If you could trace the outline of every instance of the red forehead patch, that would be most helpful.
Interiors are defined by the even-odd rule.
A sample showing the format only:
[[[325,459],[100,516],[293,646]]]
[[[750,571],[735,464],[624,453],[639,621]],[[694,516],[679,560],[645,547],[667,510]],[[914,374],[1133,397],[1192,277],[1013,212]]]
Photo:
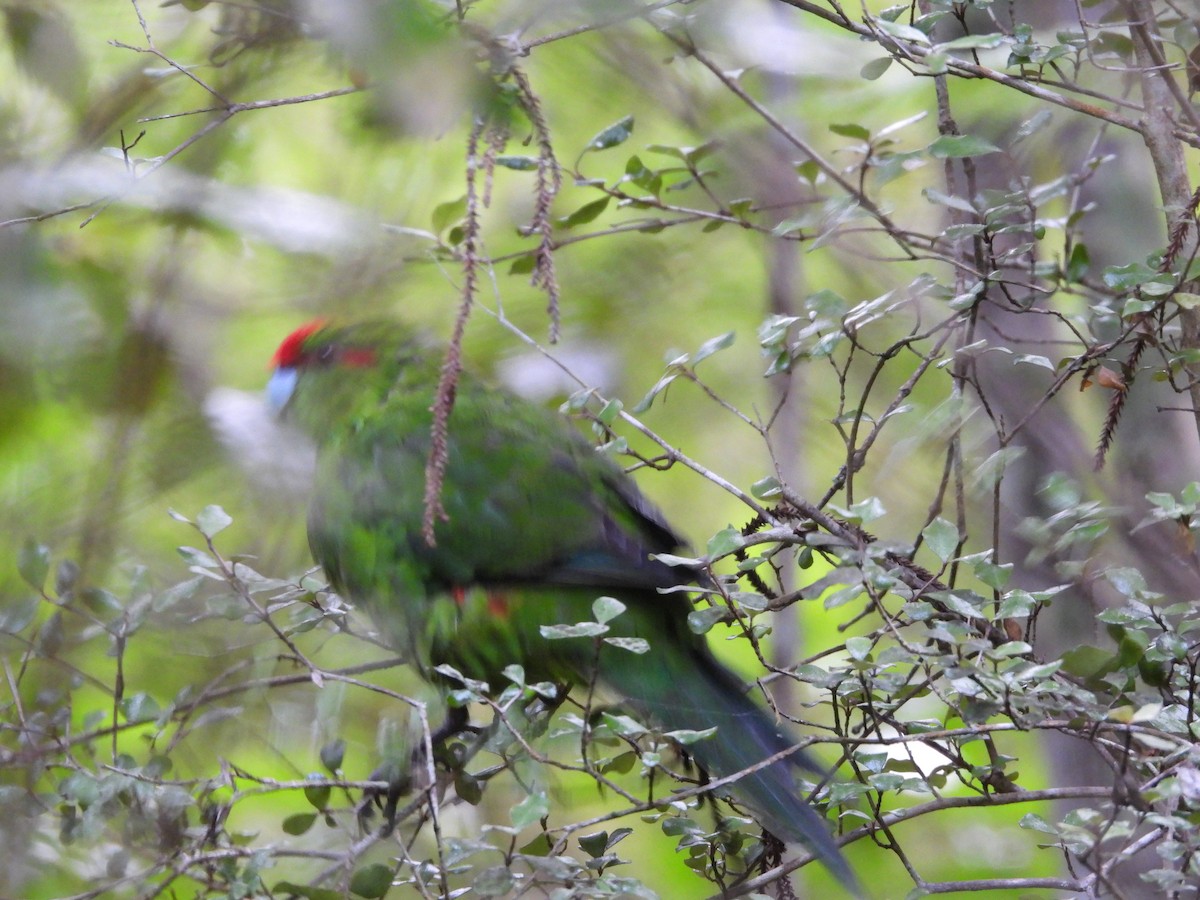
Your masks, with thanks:
[[[327,323],[322,318],[310,322],[297,329],[285,338],[276,351],[272,358],[272,367],[295,367],[304,357],[303,346],[306,340],[314,333],[322,328]]]

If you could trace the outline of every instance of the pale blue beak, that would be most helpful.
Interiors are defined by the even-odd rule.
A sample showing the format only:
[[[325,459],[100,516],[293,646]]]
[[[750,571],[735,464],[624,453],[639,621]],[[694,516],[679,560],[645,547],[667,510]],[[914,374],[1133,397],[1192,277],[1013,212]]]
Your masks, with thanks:
[[[282,367],[275,370],[268,383],[266,393],[268,405],[278,414],[283,412],[293,393],[299,375],[296,368]]]

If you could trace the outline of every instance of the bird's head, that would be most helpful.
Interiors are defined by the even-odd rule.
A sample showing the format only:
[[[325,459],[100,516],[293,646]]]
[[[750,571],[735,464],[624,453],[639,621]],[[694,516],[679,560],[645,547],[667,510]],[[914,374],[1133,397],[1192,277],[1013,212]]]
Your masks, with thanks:
[[[397,382],[404,370],[421,357],[407,330],[397,323],[384,321],[336,324],[316,319],[298,328],[286,337],[272,357],[273,373],[267,385],[267,402],[275,411],[311,431],[319,431],[323,426],[353,415],[361,404],[374,402]]]

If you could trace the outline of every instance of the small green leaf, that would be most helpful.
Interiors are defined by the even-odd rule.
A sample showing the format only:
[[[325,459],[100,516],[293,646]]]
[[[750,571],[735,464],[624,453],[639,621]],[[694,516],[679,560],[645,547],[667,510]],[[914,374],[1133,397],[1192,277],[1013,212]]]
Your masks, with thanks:
[[[681,160],[686,159],[684,151],[680,148],[672,146],[659,144],[651,144],[646,147],[646,151],[668,156]]]
[[[629,138],[634,128],[634,116],[627,116],[604,129],[592,138],[585,149],[594,151],[606,149],[621,144]]]
[[[679,556],[665,553],[663,554],[651,554],[650,558],[663,563],[668,566],[696,567],[702,564],[703,560],[696,558]]]
[[[933,142],[928,148],[928,152],[936,159],[975,157],[997,152],[1001,149],[989,141],[972,135],[943,135]]]
[[[929,36],[917,28],[903,23],[882,18],[873,19],[874,24],[882,31],[898,39],[926,45],[930,43]]]
[[[600,857],[607,851],[608,847],[609,835],[607,831],[602,831],[589,835],[581,836],[578,840],[579,846],[590,856],[594,858]]]
[[[717,733],[718,727],[714,726],[703,730],[683,729],[674,730],[666,732],[665,735],[678,743],[686,746],[712,737]]]
[[[930,596],[940,601],[951,611],[965,618],[973,619],[983,617],[982,607],[984,602],[983,598],[971,591],[959,590],[948,590],[931,592]]]
[[[1006,39],[1005,35],[1000,33],[990,33],[988,34],[974,34],[958,37],[937,45],[937,50],[972,49],[993,49],[1002,45]]]
[[[878,519],[886,515],[886,510],[881,501],[876,497],[870,497],[853,504],[844,511],[846,518],[865,524]]]
[[[602,408],[596,415],[596,419],[603,425],[610,426],[617,420],[623,408],[622,402],[617,399],[611,399],[606,402]]]
[[[49,571],[50,553],[49,548],[27,538],[18,554],[18,571],[23,580],[36,591],[40,593],[44,590],[45,580]]]
[[[605,724],[615,733],[622,736],[634,736],[646,733],[646,728],[629,716],[609,713],[605,713],[601,715]]]
[[[528,274],[533,271],[535,264],[535,255],[531,252],[516,258],[511,264],[508,270],[509,274]]]
[[[196,525],[201,532],[210,539],[230,525],[233,520],[219,505],[209,505],[200,512],[196,519]]]
[[[483,793],[483,782],[464,770],[459,769],[455,774],[454,782],[455,791],[459,798],[470,805],[475,806],[481,801]]]
[[[1001,448],[993,453],[979,465],[973,474],[973,483],[982,490],[991,490],[1000,482],[1007,467],[1021,457],[1025,453],[1025,448],[1017,446],[1010,446]]]
[[[1026,813],[1019,821],[1019,827],[1032,830],[1051,835],[1058,835],[1058,830],[1043,818],[1035,813]]]
[[[959,541],[959,531],[954,524],[938,516],[927,526],[922,533],[929,548],[943,563],[948,562],[956,551]]]
[[[1131,297],[1122,305],[1121,312],[1121,318],[1129,318],[1152,310],[1158,305],[1154,300],[1135,297]]]
[[[996,565],[987,560],[980,560],[973,564],[974,574],[982,583],[998,591],[1004,589],[1011,577],[1014,567],[1012,563]]]
[[[481,897],[497,897],[510,896],[515,886],[514,875],[507,866],[499,865],[483,869],[475,878],[472,883],[473,895]]]
[[[1073,246],[1066,268],[1065,276],[1069,283],[1076,283],[1082,280],[1090,266],[1090,255],[1086,245],[1080,242]]]
[[[71,560],[62,560],[56,568],[54,589],[57,596],[61,597],[75,588],[80,572],[79,566]]]
[[[321,763],[328,772],[335,774],[340,770],[344,756],[346,742],[339,738],[328,743],[320,749],[319,756]]]
[[[597,622],[586,622],[573,625],[564,624],[547,626],[540,626],[540,632],[543,638],[551,640],[565,639],[583,637],[594,637],[602,635],[609,631],[608,626]]]
[[[537,822],[549,814],[549,804],[547,796],[544,792],[538,791],[528,796],[512,808],[510,815],[514,827],[520,829]]]
[[[356,871],[350,879],[349,888],[351,893],[369,900],[378,900],[386,895],[391,888],[394,875],[393,869],[387,865],[376,863],[364,867]]]
[[[316,810],[324,810],[327,804],[331,793],[331,789],[329,785],[324,783],[318,783],[304,788],[304,793],[307,800]],[[311,774],[307,776],[309,780],[324,781],[323,775],[315,774]]]
[[[1159,274],[1144,263],[1137,262],[1121,266],[1111,266],[1104,269],[1101,277],[1106,286],[1114,290],[1122,291],[1131,290]]]
[[[712,606],[695,610],[689,613],[687,620],[689,629],[696,634],[705,634],[717,623],[725,620],[730,614],[723,606]]]
[[[1048,369],[1053,372],[1055,369],[1054,365],[1047,357],[1034,354],[1020,354],[1014,357],[1014,364],[1026,364],[1033,365]]]
[[[868,637],[856,636],[847,639],[845,643],[847,652],[851,659],[861,662],[867,660],[870,655],[873,646],[872,642]]]
[[[618,616],[627,609],[626,605],[613,597],[603,596],[598,598],[593,602],[592,609],[596,622],[603,624]]]
[[[706,551],[709,558],[717,558],[733,552],[741,548],[744,544],[744,539],[738,530],[732,526],[728,526],[715,534],[708,542]]]
[[[873,81],[878,79],[885,73],[892,63],[892,57],[889,56],[875,59],[863,65],[860,70],[860,75],[864,80]]]
[[[566,228],[588,223],[594,220],[602,214],[609,204],[611,198],[607,196],[592,201],[577,209],[566,217],[561,218],[559,222]]]
[[[731,331],[711,339],[703,343],[692,357],[691,362],[693,366],[697,364],[702,360],[714,354],[731,346],[734,342],[735,336],[735,332]]]
[[[869,140],[871,135],[869,130],[861,125],[853,123],[847,123],[843,124],[832,124],[828,126],[829,130],[834,133],[841,136],[867,141]]]
[[[757,612],[766,610],[769,606],[769,602],[766,597],[757,592],[745,591],[736,591],[731,594],[731,599],[740,606],[746,609]]]
[[[139,692],[125,698],[121,704],[121,710],[127,721],[132,724],[153,720],[160,714],[161,708],[152,696],[145,692]]]
[[[606,637],[603,642],[633,653],[637,655],[642,655],[650,650],[650,643],[644,639],[635,637]]]
[[[315,822],[317,817],[317,813],[303,813],[291,815],[285,818],[281,826],[284,833],[295,836],[303,835],[310,829]]]
[[[40,598],[31,596],[20,602],[5,602],[3,611],[0,615],[0,633],[13,634],[18,634],[31,624],[37,614],[40,604]]]
[[[767,476],[757,481],[751,485],[751,495],[758,499],[771,499],[778,496],[782,493],[782,487],[778,479],[773,476]]]
[[[527,156],[498,156],[495,160],[496,165],[511,169],[520,171],[535,170],[538,168],[538,159]]]
[[[1030,616],[1037,607],[1039,602],[1031,593],[1018,589],[1005,594],[998,612],[998,618],[1022,618]]]
[[[1114,567],[1104,571],[1104,576],[1117,591],[1127,597],[1132,597],[1140,592],[1145,591],[1147,587],[1145,579],[1140,571],[1131,567]]]
[[[860,584],[855,584],[844,587],[827,596],[823,602],[823,606],[827,611],[841,606],[851,602],[864,593],[864,587]]]
[[[163,612],[173,607],[178,603],[191,599],[206,580],[203,576],[198,575],[188,580],[167,588],[153,597],[152,607],[155,612]]]
[[[205,551],[189,546],[179,546],[177,551],[189,566],[205,569],[214,569],[218,567],[216,560]]]
[[[450,225],[459,222],[466,214],[466,195],[457,199],[440,204],[435,207],[431,215],[431,222],[432,230],[436,233],[440,233]]]

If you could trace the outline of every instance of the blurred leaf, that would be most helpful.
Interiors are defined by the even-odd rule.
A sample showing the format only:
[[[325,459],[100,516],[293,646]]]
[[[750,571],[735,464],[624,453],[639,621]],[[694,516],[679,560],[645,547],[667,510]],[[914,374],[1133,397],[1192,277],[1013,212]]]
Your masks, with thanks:
[[[528,796],[511,809],[511,817],[514,827],[521,829],[537,822],[549,815],[549,804],[547,795],[541,791],[536,791]]]
[[[339,738],[328,743],[321,748],[319,755],[322,766],[330,773],[336,775],[341,768],[347,742]]]
[[[830,131],[841,136],[852,138],[865,141],[869,141],[872,133],[866,128],[860,125],[852,123],[846,124],[830,124],[828,127]]]
[[[297,836],[304,834],[310,829],[315,822],[317,817],[317,813],[302,813],[289,816],[282,822],[281,829],[287,834]]]
[[[871,81],[877,80],[885,73],[892,63],[892,57],[889,56],[875,59],[863,65],[860,71],[860,77],[866,80]]]
[[[949,561],[956,551],[959,540],[959,533],[957,527],[952,523],[938,516],[927,526],[922,533],[931,551],[944,563]]]
[[[17,563],[19,573],[23,580],[38,593],[43,592],[50,562],[50,553],[49,548],[27,538],[19,551]]]
[[[558,219],[565,229],[588,223],[599,217],[609,205],[611,198],[606,196],[599,199],[592,201],[577,209],[566,217]]]
[[[1090,267],[1090,255],[1086,245],[1081,242],[1076,242],[1073,247],[1067,265],[1065,274],[1068,283],[1077,283],[1085,277]]]
[[[88,78],[85,59],[77,44],[70,21],[51,0],[38,0],[34,3],[17,2],[4,6],[3,11],[9,44],[17,62],[31,77],[47,88],[61,100],[73,107],[77,106],[86,93]]]
[[[539,164],[537,158],[526,156],[498,156],[495,161],[496,165],[515,170],[522,171],[536,170]]]
[[[548,640],[555,640],[585,637],[594,637],[606,634],[609,630],[609,626],[596,622],[584,622],[571,625],[565,624],[539,626],[541,636]]]
[[[928,152],[936,159],[974,157],[999,152],[1000,148],[985,139],[970,135],[943,135],[934,141],[928,148]]]
[[[181,602],[185,602],[194,597],[202,584],[207,580],[202,576],[197,576],[167,588],[155,595],[152,601],[154,612],[165,612]]]
[[[495,897],[508,896],[515,886],[514,876],[508,867],[501,865],[487,868],[480,872],[474,879],[472,883],[474,894],[483,897]]]
[[[121,704],[121,711],[127,721],[132,724],[153,720],[160,714],[161,708],[155,699],[145,691],[134,694],[124,699]]]
[[[324,810],[328,802],[331,792],[331,787],[327,784],[322,783],[304,787],[304,795],[309,804],[318,810]],[[320,781],[324,781],[323,775],[315,774],[310,774],[307,779]]]
[[[220,506],[212,505],[206,507],[197,515],[196,524],[201,533],[210,539],[232,524],[233,520]]]
[[[454,200],[445,202],[436,206],[431,215],[431,228],[436,233],[440,235],[449,225],[460,222],[466,215],[466,196],[464,195]]]
[[[751,494],[757,499],[771,499],[779,496],[782,492],[782,486],[776,477],[772,476],[767,476],[755,482],[751,485]]]
[[[389,892],[394,876],[393,868],[383,864],[370,864],[355,871],[351,878],[349,886],[350,892],[357,896],[375,900],[383,897]]]
[[[736,332],[731,331],[721,335],[705,341],[691,357],[691,362],[693,366],[712,355],[731,346],[735,342]]]
[[[732,553],[744,547],[745,540],[738,529],[729,526],[714,534],[707,543],[706,554],[710,559],[715,559]]]
[[[634,116],[627,116],[607,127],[597,134],[588,142],[586,150],[602,150],[621,144],[629,138],[634,128]]]
[[[698,609],[689,613],[687,620],[689,628],[694,634],[705,634],[717,623],[725,620],[730,614],[728,610],[721,606],[712,606]]]
[[[603,596],[596,599],[592,605],[593,616],[598,623],[606,623],[625,612],[627,608],[625,604],[613,597]]]
[[[635,654],[640,655],[647,653],[651,648],[649,642],[642,638],[636,637],[605,637],[603,642]]]

